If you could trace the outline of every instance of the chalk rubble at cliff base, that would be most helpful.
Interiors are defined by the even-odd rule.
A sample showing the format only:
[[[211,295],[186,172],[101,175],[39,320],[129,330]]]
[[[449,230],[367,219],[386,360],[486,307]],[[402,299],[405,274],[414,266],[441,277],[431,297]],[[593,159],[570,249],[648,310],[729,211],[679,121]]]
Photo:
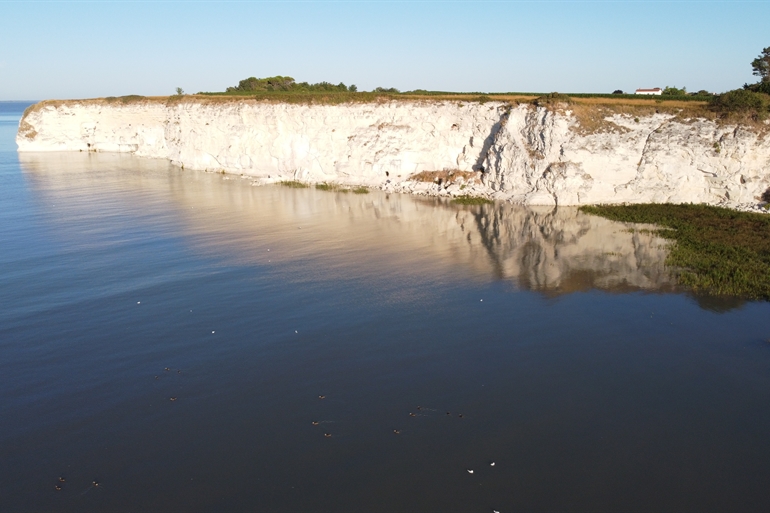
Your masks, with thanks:
[[[493,102],[481,103],[454,101],[397,101],[327,105],[303,105],[242,100],[212,103],[192,99],[170,103],[149,100],[126,104],[94,100],[43,103],[28,110],[21,122],[17,139],[19,151],[75,151],[128,152],[143,157],[167,159],[183,168],[248,175],[258,184],[292,180],[378,187],[388,191],[435,195],[474,195],[532,205],[577,205],[607,203],[704,203],[762,212],[761,194],[770,187],[770,136],[764,131],[737,126],[727,126],[705,119],[680,120],[664,112],[638,118],[617,114],[606,116],[603,130],[585,135],[569,109],[553,110],[541,107]],[[480,179],[445,183],[409,181],[410,177],[423,171],[478,172]]]

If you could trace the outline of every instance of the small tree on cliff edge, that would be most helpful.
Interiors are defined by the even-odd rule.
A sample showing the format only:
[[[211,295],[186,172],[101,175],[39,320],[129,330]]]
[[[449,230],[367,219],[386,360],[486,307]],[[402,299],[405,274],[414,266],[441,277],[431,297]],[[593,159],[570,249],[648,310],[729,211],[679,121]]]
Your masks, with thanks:
[[[770,82],[770,47],[768,47],[763,49],[761,54],[755,59],[751,63],[753,71],[753,74],[760,77],[762,82]]]

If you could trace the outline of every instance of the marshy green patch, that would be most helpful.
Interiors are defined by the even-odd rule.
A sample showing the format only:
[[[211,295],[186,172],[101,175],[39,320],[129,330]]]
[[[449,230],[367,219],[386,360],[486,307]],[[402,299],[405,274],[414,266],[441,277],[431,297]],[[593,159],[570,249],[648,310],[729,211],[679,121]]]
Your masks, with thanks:
[[[369,189],[366,187],[361,186],[359,187],[353,188],[352,191],[355,194],[367,194],[369,193]]]
[[[281,185],[293,188],[307,188],[310,186],[309,185],[303,182],[298,181],[294,180],[289,180],[287,181],[283,181],[279,182]]]
[[[640,204],[641,205],[593,206],[580,207],[581,211],[621,222],[655,224],[661,227],[657,233],[662,237],[674,241],[666,263],[674,268],[680,283],[697,291],[715,295],[739,296],[754,299],[770,300],[770,215],[740,212],[706,205]]]
[[[454,203],[464,205],[480,205],[493,203],[492,201],[486,198],[482,197],[467,195],[461,195],[456,197],[451,201]]]
[[[344,186],[339,184],[323,182],[324,183],[319,183],[315,184],[315,188],[318,190],[328,191],[335,192],[347,193],[351,192],[350,187]]]

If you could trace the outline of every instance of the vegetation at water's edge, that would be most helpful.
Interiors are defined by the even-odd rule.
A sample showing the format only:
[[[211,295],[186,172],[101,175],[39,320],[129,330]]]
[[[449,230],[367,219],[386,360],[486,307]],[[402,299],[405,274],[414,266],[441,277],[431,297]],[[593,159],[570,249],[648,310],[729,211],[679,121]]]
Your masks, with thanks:
[[[289,180],[285,181],[281,181],[280,184],[291,188],[307,188],[310,186],[309,185],[303,182],[298,181],[294,180]]]
[[[621,222],[656,224],[661,227],[658,231],[659,235],[675,242],[667,259],[667,264],[675,268],[679,282],[695,290],[717,295],[727,295],[758,299],[770,300],[770,215],[739,212],[723,208],[704,205],[641,204],[637,205],[581,206],[581,211]]]
[[[315,184],[315,188],[319,190],[328,191],[338,191],[347,192],[347,189],[342,189],[338,186],[336,184],[332,184],[325,182],[321,183],[319,183]]]
[[[480,205],[493,203],[492,201],[486,198],[482,197],[467,195],[461,195],[456,197],[451,201],[454,203],[464,205]]]
[[[364,186],[353,187],[332,183],[324,182],[315,184],[315,188],[318,190],[347,193],[352,192],[355,194],[367,194],[370,192],[368,188]]]

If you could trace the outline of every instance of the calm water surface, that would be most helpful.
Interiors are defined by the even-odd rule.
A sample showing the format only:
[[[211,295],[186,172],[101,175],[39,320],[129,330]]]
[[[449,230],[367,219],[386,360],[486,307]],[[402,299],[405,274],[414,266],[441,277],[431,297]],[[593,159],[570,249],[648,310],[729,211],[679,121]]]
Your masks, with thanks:
[[[645,232],[566,209],[528,209],[506,205],[461,208],[442,201],[374,192],[361,195],[251,185],[248,179],[180,170],[163,162],[106,154],[17,154],[13,139],[23,105],[0,105],[0,511],[479,511],[768,511],[770,500],[770,304],[698,298],[676,288],[664,264],[667,244]]]

